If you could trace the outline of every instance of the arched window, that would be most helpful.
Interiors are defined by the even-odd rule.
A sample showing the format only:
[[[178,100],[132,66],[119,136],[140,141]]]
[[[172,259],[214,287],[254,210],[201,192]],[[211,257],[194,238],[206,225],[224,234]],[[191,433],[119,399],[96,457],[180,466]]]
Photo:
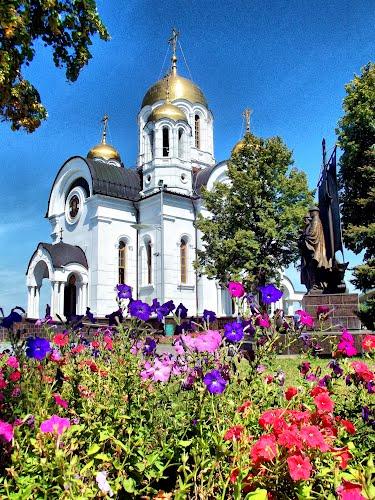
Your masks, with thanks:
[[[149,134],[149,138],[150,152],[150,158],[152,159],[154,155],[154,132],[152,129]]]
[[[195,146],[196,148],[200,148],[200,117],[197,113],[195,116]]]
[[[120,241],[119,245],[118,258],[118,283],[120,284],[124,284],[126,280],[126,275],[127,253],[127,246],[125,242],[124,241]]]
[[[169,128],[167,127],[163,127],[162,131],[163,145],[163,157],[168,157],[169,155]]]
[[[178,156],[179,158],[183,158],[184,156],[184,132],[182,128],[178,129]]]
[[[152,250],[151,241],[147,241],[145,245],[146,251],[146,256],[147,274],[147,284],[152,284]]]
[[[187,243],[186,239],[182,238],[181,237],[180,246],[180,280],[182,284],[186,284],[187,283],[188,273],[188,260],[187,249],[188,251]]]

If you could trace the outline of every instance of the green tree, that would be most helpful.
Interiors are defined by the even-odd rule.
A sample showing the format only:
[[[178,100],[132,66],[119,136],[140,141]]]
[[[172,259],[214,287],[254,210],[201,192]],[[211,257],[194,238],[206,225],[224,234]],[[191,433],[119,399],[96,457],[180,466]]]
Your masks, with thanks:
[[[354,269],[353,285],[365,292],[375,289],[375,64],[369,63],[363,68],[361,76],[356,76],[346,87],[346,96],[343,103],[344,115],[339,122],[337,131],[339,145],[343,152],[340,161],[339,179],[341,188],[343,238],[346,246],[357,254],[364,252],[364,262]],[[364,303],[362,319],[368,327],[374,328],[375,314],[375,300]]]
[[[88,62],[92,56],[89,50],[94,35],[98,33],[101,39],[108,40],[109,35],[98,14],[95,0],[6,0],[0,2],[0,115],[3,121],[9,121],[13,130],[23,129],[29,132],[33,132],[47,116],[47,111],[41,102],[40,96],[33,84],[23,77],[22,70],[23,65],[28,66],[35,56],[35,44],[39,39],[47,46],[52,48],[53,60],[56,67],[65,67],[67,80],[73,82],[78,78],[80,71]]]
[[[197,226],[203,233],[204,250],[198,252],[197,266],[210,278],[215,278],[224,284],[230,279],[240,279],[250,287],[255,287],[271,280],[278,282],[280,270],[299,259],[298,240],[304,216],[313,199],[312,193],[308,189],[305,173],[291,167],[293,162],[291,153],[280,138],[261,139],[247,132],[238,153],[233,154],[228,166],[229,183],[216,183],[211,191],[203,190],[204,205],[209,212],[207,216],[200,215],[197,221]]]

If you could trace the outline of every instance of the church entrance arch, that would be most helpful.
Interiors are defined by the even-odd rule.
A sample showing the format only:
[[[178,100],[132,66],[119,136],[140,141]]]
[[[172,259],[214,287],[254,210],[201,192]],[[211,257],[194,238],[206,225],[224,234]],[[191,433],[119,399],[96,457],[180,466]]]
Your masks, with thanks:
[[[77,280],[76,276],[73,273],[68,279],[64,291],[64,316],[68,319],[72,316],[76,315],[77,309],[77,288],[76,284]]]

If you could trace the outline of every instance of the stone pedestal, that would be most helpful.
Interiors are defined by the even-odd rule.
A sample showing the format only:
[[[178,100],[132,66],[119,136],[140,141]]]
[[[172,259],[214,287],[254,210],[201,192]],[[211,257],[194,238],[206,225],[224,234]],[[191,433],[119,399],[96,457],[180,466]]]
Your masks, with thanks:
[[[304,296],[302,302],[303,309],[316,319],[316,310],[318,306],[327,306],[331,309],[333,309],[333,313],[331,313],[327,321],[327,327],[331,326],[333,330],[340,331],[344,328],[350,330],[361,330],[361,323],[355,313],[358,309],[359,305],[359,298],[357,293],[344,293],[342,294],[313,294]]]

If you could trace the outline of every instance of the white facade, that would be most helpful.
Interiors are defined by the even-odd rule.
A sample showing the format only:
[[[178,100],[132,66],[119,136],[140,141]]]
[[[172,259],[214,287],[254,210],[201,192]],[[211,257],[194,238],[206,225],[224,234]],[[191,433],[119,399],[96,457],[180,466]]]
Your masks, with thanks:
[[[226,162],[215,164],[213,134],[213,116],[201,97],[197,103],[188,99],[199,90],[194,84],[171,73],[176,79],[180,78],[188,89],[186,94],[170,101],[157,96],[153,102],[144,105],[138,114],[138,146],[137,168],[125,170],[116,150],[105,143],[105,131],[101,144],[90,150],[87,158],[79,156],[71,158],[60,168],[52,187],[46,216],[51,224],[52,244],[40,243],[31,258],[27,272],[28,302],[28,317],[35,318],[40,316],[39,294],[43,279],[51,280],[51,296],[50,303],[52,315],[83,314],[88,306],[96,316],[102,317],[117,309],[115,287],[120,280],[133,287],[133,296],[150,303],[155,296],[161,303],[172,299],[176,305],[181,302],[189,309],[189,315],[199,315],[205,309],[214,310],[219,315],[232,315],[232,304],[227,292],[214,281],[198,274],[193,267],[197,249],[201,248],[201,236],[193,224],[199,212],[204,211],[199,194],[201,184],[211,189],[215,182],[228,182]],[[290,315],[293,303],[302,299],[302,294],[295,293],[289,280],[285,279],[283,284],[288,293],[288,304],[280,304]],[[154,85],[163,85],[163,80]]]

